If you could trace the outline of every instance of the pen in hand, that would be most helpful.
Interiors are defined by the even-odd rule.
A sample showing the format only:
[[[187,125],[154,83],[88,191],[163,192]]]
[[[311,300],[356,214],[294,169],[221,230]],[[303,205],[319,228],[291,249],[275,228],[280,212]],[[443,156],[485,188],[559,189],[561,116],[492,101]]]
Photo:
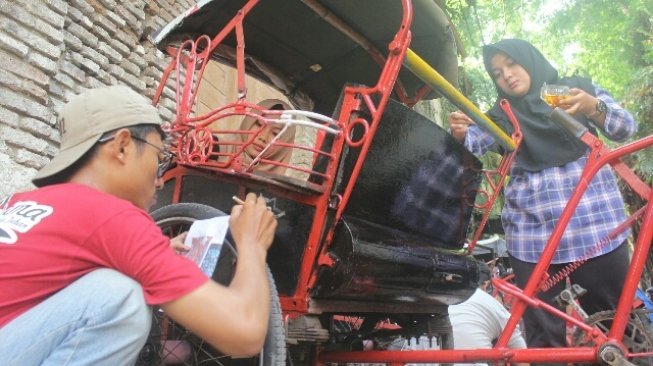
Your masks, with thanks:
[[[283,212],[279,213],[275,213],[272,209],[271,207],[267,206],[268,211],[272,211],[275,217],[275,218],[279,218],[285,215],[285,213]],[[244,205],[245,203],[244,201],[236,196],[232,196],[232,198],[237,204]]]
[[[244,205],[245,203],[244,201],[236,196],[232,196],[232,198],[237,204]]]

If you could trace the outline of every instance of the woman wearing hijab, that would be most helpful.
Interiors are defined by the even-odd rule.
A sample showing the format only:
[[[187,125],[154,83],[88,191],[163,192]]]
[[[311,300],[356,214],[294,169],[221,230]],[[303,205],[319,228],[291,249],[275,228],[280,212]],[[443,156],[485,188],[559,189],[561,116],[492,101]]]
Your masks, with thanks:
[[[499,97],[487,115],[508,133],[512,132],[512,126],[498,104],[499,99],[507,99],[520,124],[524,137],[515,162],[511,168],[509,182],[505,188],[505,202],[502,214],[502,221],[511,262],[518,286],[524,287],[580,177],[587,160],[588,148],[548,118],[552,110],[540,97],[540,90],[544,83],[570,86],[570,96],[562,100],[560,107],[596,134],[596,128],[611,140],[623,141],[635,132],[636,126],[631,114],[619,106],[606,91],[595,85],[588,79],[579,77],[561,78],[556,70],[533,45],[523,40],[507,39],[482,47],[485,66],[495,85]],[[588,258],[590,259],[570,275],[571,282],[589,290],[579,301],[588,314],[615,309],[628,266],[627,231],[608,241],[604,238],[626,218],[623,201],[614,175],[610,167],[604,167],[595,176],[571,219],[552,262],[549,273],[555,273],[569,263]],[[566,346],[564,321],[541,310],[530,308],[523,314],[528,347],[562,347]],[[469,117],[460,112],[454,112],[448,117],[452,135],[476,155],[482,155],[496,144],[493,138],[475,125]],[[561,281],[549,290],[538,295],[541,299],[549,302],[565,288],[565,282]]]
[[[240,155],[244,167],[249,167],[260,154],[258,161],[253,168],[254,171],[273,173],[283,175],[286,170],[285,166],[272,163],[275,162],[285,164],[289,163],[293,151],[292,147],[282,146],[279,144],[293,144],[295,137],[295,125],[291,124],[287,125],[273,123],[267,124],[261,119],[251,116],[246,116],[242,121],[239,129],[242,131],[251,131],[251,133],[243,133],[236,136],[237,145],[224,145],[225,152],[232,154],[237,153],[240,149],[242,145],[246,143],[255,135],[250,144],[246,146],[244,150]],[[256,104],[265,110],[271,110],[278,111],[289,110],[290,108],[287,104],[280,100],[274,99],[267,99]],[[271,113],[262,115],[263,118],[274,119],[281,119],[281,113]],[[274,144],[268,146],[273,139],[282,132]],[[259,110],[253,110],[254,113],[260,114]]]

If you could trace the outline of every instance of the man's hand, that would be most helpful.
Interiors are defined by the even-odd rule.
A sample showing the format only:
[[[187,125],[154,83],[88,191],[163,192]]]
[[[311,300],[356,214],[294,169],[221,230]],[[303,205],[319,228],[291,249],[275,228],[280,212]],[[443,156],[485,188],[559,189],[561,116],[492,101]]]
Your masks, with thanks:
[[[185,245],[184,242],[188,233],[189,232],[184,232],[170,239],[170,244],[171,248],[177,252],[178,254],[182,254],[188,252],[190,249],[190,247]]]
[[[262,249],[262,253],[266,253],[274,238],[277,222],[272,212],[266,205],[265,199],[259,195],[258,199],[254,193],[247,194],[244,205],[237,205],[233,207],[230,219],[230,227],[231,233],[239,250],[244,246],[252,246],[257,249]]]
[[[449,114],[448,121],[451,132],[451,134],[457,141],[462,142],[464,141],[469,125],[474,123],[470,117],[460,111],[456,111]]]
[[[273,240],[277,222],[272,213],[267,207],[264,199],[252,193],[247,195],[244,204],[233,206],[230,219],[230,230],[238,249],[238,258],[233,279],[227,288],[210,280],[188,294],[162,305],[165,312],[173,319],[224,353],[237,356],[251,356],[259,353],[264,344],[270,313],[270,291],[265,259],[267,251]]]

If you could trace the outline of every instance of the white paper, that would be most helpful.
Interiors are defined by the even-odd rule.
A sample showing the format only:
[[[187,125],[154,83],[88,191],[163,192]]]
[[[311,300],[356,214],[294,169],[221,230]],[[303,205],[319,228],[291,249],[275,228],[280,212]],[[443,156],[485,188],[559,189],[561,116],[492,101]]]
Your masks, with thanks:
[[[190,228],[184,244],[191,248],[185,255],[199,266],[202,271],[208,276],[212,276],[220,254],[228,228],[229,220],[229,216],[221,216],[208,219],[195,221]]]

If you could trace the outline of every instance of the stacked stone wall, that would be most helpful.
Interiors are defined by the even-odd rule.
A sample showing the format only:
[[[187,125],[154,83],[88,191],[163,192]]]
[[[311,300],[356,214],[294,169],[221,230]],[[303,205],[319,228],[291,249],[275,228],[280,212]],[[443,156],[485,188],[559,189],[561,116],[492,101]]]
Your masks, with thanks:
[[[170,58],[155,48],[147,37],[197,2],[190,0],[0,0],[0,170],[0,197],[31,187],[30,180],[34,173],[48,161],[58,149],[60,137],[56,124],[56,114],[65,102],[85,89],[105,85],[124,84],[151,99]],[[169,85],[164,90],[159,110],[164,119],[169,120],[173,117],[173,88]]]

